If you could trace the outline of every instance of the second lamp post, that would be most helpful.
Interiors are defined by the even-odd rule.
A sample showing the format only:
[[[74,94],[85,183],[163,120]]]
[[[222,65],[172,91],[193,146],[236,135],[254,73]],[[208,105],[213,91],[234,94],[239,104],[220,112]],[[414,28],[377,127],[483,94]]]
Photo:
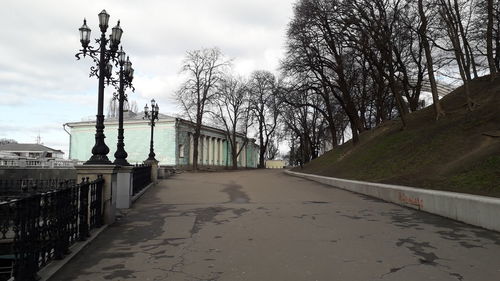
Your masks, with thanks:
[[[98,76],[98,102],[96,120],[96,125],[95,144],[92,150],[92,155],[88,161],[83,164],[111,164],[107,156],[109,149],[105,143],[103,106],[104,106],[104,85],[106,76],[111,75],[110,70],[111,63],[115,58],[116,52],[120,43],[123,31],[118,20],[118,25],[112,28],[112,33],[109,40],[106,37],[106,32],[108,28],[109,16],[104,9],[98,16],[99,17],[100,39],[95,40],[100,46],[96,49],[90,45],[90,41],[91,29],[87,26],[85,18],[82,28],[79,28],[82,48],[76,55],[79,60],[81,55],[86,56],[90,56],[97,65],[91,67],[91,71],[90,76]]]
[[[119,75],[119,82],[118,93],[113,97],[119,100],[118,121],[118,136],[117,149],[114,155],[116,160],[113,163],[117,165],[126,166],[130,165],[126,159],[128,155],[124,148],[124,140],[123,117],[124,103],[127,99],[127,95],[125,93],[126,88],[133,88],[132,84],[133,76],[134,69],[130,66],[133,66],[128,57],[125,59],[126,55],[122,48],[118,53],[118,61],[120,66]]]
[[[156,103],[154,99],[152,99],[151,102],[151,111],[150,113],[147,103],[144,109],[144,115],[143,119],[151,121],[148,123],[151,127],[150,151],[148,159],[144,162],[157,162],[156,158],[155,160],[155,155],[153,145],[154,147],[153,135],[155,123],[156,120],[158,120],[159,108],[158,104]]]

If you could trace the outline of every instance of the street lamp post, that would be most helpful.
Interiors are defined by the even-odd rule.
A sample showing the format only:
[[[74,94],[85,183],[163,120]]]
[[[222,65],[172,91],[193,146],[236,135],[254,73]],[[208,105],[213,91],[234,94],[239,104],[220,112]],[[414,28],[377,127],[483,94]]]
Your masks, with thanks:
[[[123,31],[120,27],[120,21],[116,26],[112,28],[112,33],[109,39],[105,39],[110,15],[104,10],[98,15],[101,34],[100,39],[95,40],[99,45],[99,49],[94,49],[91,45],[89,47],[91,30],[86,24],[86,20],[84,19],[83,27],[79,28],[80,34],[80,39],[83,49],[75,55],[79,60],[81,55],[91,57],[97,65],[91,67],[90,76],[94,76],[98,77],[98,106],[96,118],[96,125],[95,144],[92,150],[92,156],[84,165],[95,164],[112,164],[107,156],[109,149],[104,141],[105,137],[104,132],[104,116],[103,112],[104,98],[104,83],[106,77],[110,78],[112,65],[110,62],[114,61],[116,53],[118,49]],[[109,50],[106,48],[109,42]]]
[[[144,109],[144,115],[143,119],[148,120],[149,120],[149,124],[151,128],[150,151],[148,159],[144,162],[157,162],[156,158],[155,160],[155,155],[153,147],[154,146],[153,135],[155,123],[156,120],[158,120],[159,107],[157,103],[152,98],[151,103],[151,112],[149,112],[149,109],[147,103]]]
[[[122,48],[118,53],[118,61],[120,66],[119,75],[119,84],[118,93],[113,97],[119,100],[118,135],[117,149],[114,155],[115,159],[114,164],[122,166],[128,166],[130,165],[126,159],[128,155],[126,151],[125,152],[123,121],[123,109],[124,103],[127,99],[127,95],[125,93],[125,88],[130,88],[134,89],[132,85],[133,75],[134,70],[131,66],[132,64],[129,59],[130,58],[125,59],[126,55]]]

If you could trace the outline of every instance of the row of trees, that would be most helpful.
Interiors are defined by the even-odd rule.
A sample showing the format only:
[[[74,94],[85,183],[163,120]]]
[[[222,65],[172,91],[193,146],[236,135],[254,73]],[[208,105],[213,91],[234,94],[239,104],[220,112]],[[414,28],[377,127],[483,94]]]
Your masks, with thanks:
[[[285,136],[290,140],[291,151],[289,156],[292,164],[301,164],[317,157],[326,146],[335,146],[351,138],[355,145],[359,140],[359,134],[387,120],[399,118],[403,129],[407,126],[406,115],[421,108],[421,94],[424,83],[430,83],[436,120],[445,115],[446,111],[440,103],[437,91],[438,76],[459,78],[465,86],[464,106],[469,110],[474,110],[469,84],[472,79],[489,72],[493,79],[500,70],[500,2],[487,0],[298,0],[294,7],[294,15],[287,29],[287,54],[282,62],[279,78],[267,71],[255,71],[247,79],[231,75],[230,63],[218,49],[205,49],[188,52],[182,68],[187,78],[178,92],[178,99],[187,114],[196,125],[194,136],[194,159],[198,159],[197,144],[203,120],[209,116],[224,126],[228,136],[234,161],[239,154],[235,143],[237,131],[246,135],[250,126],[254,126],[260,147],[259,165],[263,167],[266,154],[277,150],[272,140]]]
[[[407,125],[406,115],[421,108],[421,93],[424,83],[430,83],[436,120],[446,114],[439,100],[437,92],[437,76],[461,79],[465,89],[464,104],[468,110],[474,110],[474,103],[471,97],[469,84],[471,80],[489,72],[493,80],[500,67],[500,2],[488,0],[301,0],[294,6],[294,16],[289,25],[287,33],[287,55],[282,65],[287,92],[284,101],[291,109],[286,112],[293,112],[295,124],[287,124],[298,139],[298,143],[293,143],[291,156],[298,163],[306,162],[316,157],[321,140],[329,139],[334,146],[344,141],[343,137],[349,134],[355,145],[359,140],[359,134],[389,119],[400,118],[403,130]],[[325,128],[319,132],[314,128]]]
[[[198,145],[202,124],[208,120],[225,130],[232,158],[233,168],[237,168],[237,159],[248,141],[247,135],[250,127],[254,126],[258,132],[257,137],[260,145],[259,158],[259,167],[264,167],[266,155],[271,154],[275,155],[277,150],[275,145],[270,145],[276,135],[276,129],[278,125],[278,113],[276,99],[277,82],[275,76],[267,71],[254,71],[248,79],[233,75],[231,71],[231,61],[226,58],[218,48],[188,51],[182,67],[182,72],[186,75],[186,79],[177,92],[177,100],[182,106],[186,115],[195,125],[193,136],[193,169],[197,170],[198,149]],[[239,147],[237,144],[237,137],[241,137],[243,141]]]
[[[0,138],[0,145],[11,144],[17,144],[18,142],[16,140],[12,139],[4,138]]]

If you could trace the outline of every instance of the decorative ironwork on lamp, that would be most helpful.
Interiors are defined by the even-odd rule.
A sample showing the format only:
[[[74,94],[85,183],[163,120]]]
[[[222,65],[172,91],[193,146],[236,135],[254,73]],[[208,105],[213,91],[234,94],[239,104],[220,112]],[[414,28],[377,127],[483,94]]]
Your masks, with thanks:
[[[129,154],[125,151],[123,121],[124,104],[127,100],[127,96],[125,92],[126,88],[130,88],[134,91],[134,87],[132,86],[133,74],[132,64],[130,61],[129,56],[125,60],[126,54],[121,47],[117,54],[118,61],[120,68],[118,73],[119,77],[119,84],[118,91],[113,97],[119,101],[118,132],[118,138],[117,149],[114,155],[115,159],[114,164],[124,166],[128,166],[130,165],[126,159]]]
[[[82,48],[75,56],[78,60],[82,57],[88,56],[93,59],[95,65],[90,68],[90,77],[94,76],[98,78],[98,100],[96,120],[96,125],[95,144],[92,150],[92,155],[88,161],[83,164],[112,164],[108,158],[109,148],[105,143],[104,126],[104,113],[103,115],[105,79],[107,79],[107,85],[111,83],[115,85],[119,82],[112,78],[112,70],[113,64],[117,65],[117,52],[123,32],[118,21],[117,25],[112,28],[110,39],[106,39],[106,33],[108,26],[110,15],[103,9],[98,15],[101,34],[100,38],[95,40],[99,47],[97,49],[91,46],[90,41],[91,30],[87,25],[85,18],[83,24],[79,29]]]
[[[151,101],[151,111],[149,111],[149,108],[147,104],[144,108],[144,115],[143,119],[148,120],[149,120],[149,124],[151,127],[150,151],[148,158],[145,162],[147,162],[158,161],[155,159],[154,146],[153,135],[155,123],[155,121],[159,120],[158,118],[159,110],[159,106],[153,98]]]

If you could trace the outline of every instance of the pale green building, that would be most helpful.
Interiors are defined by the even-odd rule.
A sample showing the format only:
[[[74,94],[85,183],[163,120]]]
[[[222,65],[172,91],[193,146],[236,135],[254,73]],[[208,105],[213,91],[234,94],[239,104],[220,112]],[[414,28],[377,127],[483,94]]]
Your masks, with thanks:
[[[179,168],[186,167],[193,164],[193,143],[194,123],[183,119],[160,114],[154,129],[154,151],[161,166],[171,166]],[[150,143],[150,126],[147,120],[143,120],[141,113],[136,114],[129,112],[124,119],[124,135],[125,149],[128,154],[127,161],[132,164],[141,163],[148,158]],[[199,164],[203,166],[226,166],[230,167],[232,163],[229,145],[225,131],[214,127],[203,126],[199,143]],[[95,121],[83,121],[63,124],[69,128],[70,140],[69,158],[80,161],[86,161],[90,158],[92,148],[95,143]],[[238,157],[238,167],[256,168],[258,164],[258,154],[259,148],[254,139],[250,139]],[[106,118],[105,123],[105,143],[110,148],[109,159],[113,162],[116,149],[118,122],[116,118]],[[244,143],[244,135],[239,134],[237,138],[238,147]]]

